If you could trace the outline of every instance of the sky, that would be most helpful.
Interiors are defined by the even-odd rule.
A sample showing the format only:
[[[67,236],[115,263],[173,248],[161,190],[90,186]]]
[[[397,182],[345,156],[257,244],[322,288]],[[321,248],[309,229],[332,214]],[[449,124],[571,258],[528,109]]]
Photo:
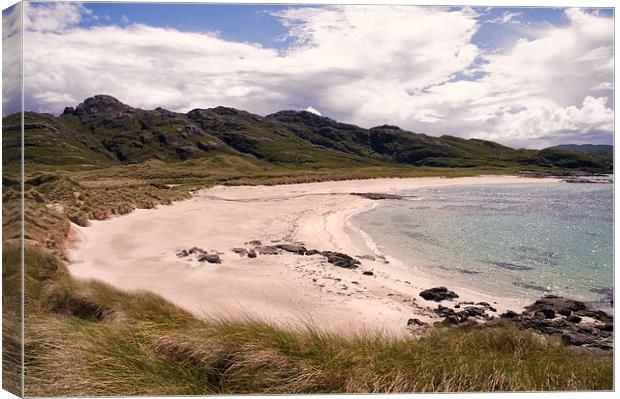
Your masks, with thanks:
[[[30,3],[24,6],[24,101],[26,110],[57,114],[94,94],[109,94],[132,106],[147,109],[160,107],[179,112],[224,105],[263,115],[285,109],[308,110],[336,120],[368,127],[389,124],[420,133],[487,139],[516,147],[538,148],[565,143],[609,143],[613,141],[614,106],[613,9],[468,7],[268,5],[101,3]],[[18,67],[7,54],[18,54],[19,32],[18,8],[3,13],[4,69],[10,71]],[[3,114],[17,111],[19,106],[19,87],[5,80]]]

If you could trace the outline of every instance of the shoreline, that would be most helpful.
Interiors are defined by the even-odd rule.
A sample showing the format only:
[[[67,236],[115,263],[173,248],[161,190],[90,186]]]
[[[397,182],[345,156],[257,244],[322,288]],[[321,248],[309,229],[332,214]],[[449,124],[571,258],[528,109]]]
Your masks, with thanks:
[[[407,321],[412,318],[431,323],[442,319],[430,309],[436,309],[438,302],[426,301],[419,296],[419,291],[445,284],[461,296],[457,301],[443,301],[442,305],[453,306],[460,301],[487,302],[497,309],[496,316],[507,310],[520,311],[527,303],[511,298],[504,298],[474,291],[437,278],[420,268],[383,254],[366,233],[351,225],[351,218],[376,206],[376,201],[348,194],[354,192],[394,193],[400,190],[449,185],[471,184],[550,183],[560,180],[529,178],[502,175],[459,178],[394,178],[311,183],[273,186],[219,186],[199,191],[189,200],[149,210],[137,210],[127,215],[104,221],[93,221],[91,227],[72,226],[77,241],[69,252],[69,271],[75,278],[100,280],[124,291],[149,290],[200,316],[236,319],[251,318],[293,327],[308,324],[316,328],[340,334],[379,332],[395,335],[408,334]],[[343,252],[360,261],[360,269],[353,270],[334,266],[319,255],[300,255],[282,251],[276,255],[259,255],[252,259],[234,252],[233,248],[251,250],[251,240],[260,240],[263,245],[302,243],[309,249]],[[191,257],[178,258],[175,252],[196,246],[220,255],[222,264],[199,262]],[[375,255],[375,260],[359,258],[366,255]],[[384,263],[378,256],[384,255],[389,263]],[[362,272],[373,272],[370,277]]]

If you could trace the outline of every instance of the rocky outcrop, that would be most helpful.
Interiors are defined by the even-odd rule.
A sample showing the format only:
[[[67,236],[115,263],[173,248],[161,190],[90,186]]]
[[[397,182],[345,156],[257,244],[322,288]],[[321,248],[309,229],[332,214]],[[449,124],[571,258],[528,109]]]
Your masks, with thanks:
[[[214,263],[218,264],[221,263],[221,259],[219,255],[215,254],[203,254],[205,255],[201,255],[198,259],[198,261],[203,262]]]
[[[220,254],[215,253],[211,253],[201,248],[195,247],[191,247],[193,248],[180,250],[176,253],[177,257],[187,257],[194,254],[199,262],[205,262],[218,264],[222,262],[222,260],[219,255]]]
[[[285,251],[301,255],[305,254],[307,252],[306,248],[302,245],[286,244],[278,244],[280,245],[276,245],[276,247]]]
[[[604,311],[590,308],[583,302],[552,295],[548,295],[536,301],[531,305],[527,306],[520,315],[510,310],[499,317],[511,320],[521,327],[532,329],[544,334],[560,336],[565,343],[569,345],[608,350],[613,349],[613,317]],[[591,321],[584,321],[588,317]]]
[[[430,300],[432,301],[439,302],[448,299],[458,298],[459,296],[454,292],[449,290],[445,287],[436,287],[422,291],[419,295],[426,300]]]
[[[412,327],[412,326],[415,327],[417,326],[422,327],[428,326],[428,323],[426,323],[416,318],[410,318],[407,323],[407,326]]]
[[[357,260],[346,254],[332,251],[323,251],[321,254],[326,257],[328,262],[336,266],[349,269],[354,269],[358,268],[361,263]]]
[[[280,253],[280,252],[278,248],[274,246],[257,246],[255,249],[262,255],[276,255]]]

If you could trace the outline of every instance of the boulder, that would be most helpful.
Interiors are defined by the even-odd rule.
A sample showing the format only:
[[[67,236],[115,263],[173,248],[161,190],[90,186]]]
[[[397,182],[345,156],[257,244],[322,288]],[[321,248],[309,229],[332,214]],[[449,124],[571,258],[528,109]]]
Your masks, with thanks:
[[[310,250],[307,250],[305,253],[305,255],[309,256],[314,255],[320,254],[322,253],[318,250],[314,249]]]
[[[368,276],[373,276],[374,274],[374,272],[372,271],[365,271],[361,274]]]
[[[458,298],[459,296],[454,292],[449,290],[445,287],[437,287],[422,291],[419,295],[426,300],[431,300],[437,302],[444,301],[442,300],[449,299]]]
[[[276,255],[280,253],[280,252],[277,247],[271,246],[259,246],[256,248],[261,255]]]
[[[565,316],[569,315],[573,312],[586,310],[586,305],[582,302],[553,295],[547,295],[525,308],[529,312],[534,313],[537,311],[551,310]]]
[[[202,254],[198,259],[198,261],[203,262],[214,263],[218,264],[221,263],[221,258],[216,254]]]
[[[180,159],[184,160],[188,158],[197,152],[196,148],[195,148],[191,146],[181,146],[175,148],[176,153],[179,155]]]
[[[518,315],[517,313],[511,310],[507,310],[506,312],[500,315],[500,318],[507,319],[515,319]]]
[[[247,253],[248,258],[256,258],[257,256],[256,252],[254,251],[256,250],[249,250]]]
[[[407,325],[408,326],[428,326],[428,323],[426,323],[416,318],[412,318],[408,320]]]
[[[355,259],[348,255],[342,253],[331,251],[323,251],[321,254],[326,257],[328,262],[336,266],[349,269],[355,269],[359,267],[360,263],[359,261]]]
[[[304,246],[300,245],[288,244],[278,244],[280,245],[276,245],[276,247],[285,251],[298,254],[301,255],[305,254],[307,250]]]
[[[446,317],[455,315],[456,314],[454,310],[450,308],[444,306],[440,304],[439,304],[437,308],[434,311],[436,314],[442,317]]]
[[[69,115],[74,113],[75,112],[75,108],[73,107],[65,107],[64,111],[63,111],[62,115]]]
[[[200,141],[198,142],[197,143],[197,147],[201,150],[202,150],[206,152],[213,151],[220,149],[221,147],[219,144],[215,142]]]
[[[248,252],[245,248],[240,248],[236,247],[238,248],[232,248],[232,250],[233,252],[238,254],[242,257],[246,256]]]

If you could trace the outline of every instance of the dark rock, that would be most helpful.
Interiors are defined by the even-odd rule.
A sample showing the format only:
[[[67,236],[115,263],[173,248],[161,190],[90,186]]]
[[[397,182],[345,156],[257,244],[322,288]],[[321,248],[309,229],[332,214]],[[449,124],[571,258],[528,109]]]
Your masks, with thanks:
[[[547,319],[551,319],[555,318],[556,314],[554,310],[553,309],[545,308],[535,312],[534,315],[538,315],[540,314]]]
[[[428,323],[426,323],[416,318],[411,318],[413,319],[409,319],[407,323],[407,326],[428,326]]]
[[[73,107],[65,107],[64,111],[63,111],[62,115],[66,115],[73,114],[75,110],[75,108]]]
[[[449,290],[445,287],[437,287],[422,291],[419,295],[426,300],[431,300],[437,302],[444,301],[442,300],[449,299],[458,298],[459,296],[454,292]]]
[[[373,276],[375,274],[371,271],[365,271],[361,274],[369,276]]]
[[[534,312],[549,309],[564,315],[567,314],[569,315],[573,312],[586,310],[586,305],[582,302],[553,295],[547,295],[525,308],[529,312]]]
[[[197,147],[202,150],[206,152],[210,151],[214,151],[220,149],[221,145],[215,142],[210,142],[200,141],[197,143]]]
[[[175,150],[176,152],[182,160],[184,160],[195,154],[197,152],[196,148],[195,148],[191,146],[182,146],[180,147],[176,147]]]
[[[85,99],[84,102],[79,104],[73,112],[76,115],[91,115],[101,113],[105,113],[126,111],[130,108],[112,96],[106,95],[95,95],[95,96]]]
[[[256,252],[254,251],[256,250],[249,250],[247,254],[248,258],[256,258],[257,256]]]
[[[596,342],[594,337],[588,334],[564,332],[561,337],[564,342],[569,345],[582,346],[593,346]]]
[[[404,196],[399,195],[395,194],[379,193],[350,193],[350,195],[357,196],[359,196],[363,198],[374,200],[384,200],[388,199],[393,200],[399,200],[405,198]]]
[[[280,244],[275,246],[285,251],[295,253],[301,255],[305,254],[307,250],[304,246],[300,245],[288,244]]]
[[[217,264],[221,263],[221,258],[216,254],[202,254],[198,259],[198,261],[203,262],[213,263],[217,263]]]
[[[261,255],[276,255],[280,253],[278,249],[274,246],[260,246],[256,248]]]
[[[464,323],[469,321],[469,319],[468,315],[460,313],[454,313],[456,314],[448,315],[441,323],[441,324],[448,325],[456,325]]]
[[[486,313],[485,309],[471,306],[469,306],[465,308],[458,314],[466,315],[469,317],[475,317],[488,318],[488,316]]]
[[[342,253],[331,251],[323,251],[322,255],[326,257],[328,262],[336,266],[344,268],[353,269],[358,268],[361,263],[357,260],[353,258],[348,255]]]
[[[526,310],[520,315],[516,315],[513,311],[510,318],[519,326],[523,328],[530,328],[545,334],[554,335],[560,335],[562,339],[567,345],[608,350],[613,349],[613,318],[606,312],[589,308],[582,302],[552,295],[548,295],[538,300],[533,304],[525,308]],[[584,323],[582,317],[591,317],[603,323]],[[564,318],[555,318],[556,314],[564,315]]]
[[[504,313],[500,315],[500,318],[509,319],[513,319],[517,317],[518,315],[517,313],[511,310],[509,310]]]
[[[437,308],[437,309],[434,310],[435,313],[440,316],[443,317],[451,316],[456,314],[454,310],[450,308],[444,306],[440,304],[439,304]]]
[[[584,317],[590,317],[600,321],[604,323],[613,323],[613,317],[607,313],[601,310],[586,309],[582,309],[574,312],[576,315]]]
[[[262,242],[258,240],[251,240],[253,241],[249,241],[248,244],[256,246],[261,246],[262,244]]]
[[[322,253],[318,250],[314,249],[310,250],[307,250],[305,253],[305,255],[309,256],[314,255],[320,254]]]
[[[233,252],[238,254],[242,257],[246,256],[248,252],[247,249],[243,248],[233,248],[232,250]]]
[[[487,262],[490,264],[494,266],[509,270],[518,271],[526,271],[533,270],[533,268],[528,266],[520,265],[515,264],[507,262]]]

